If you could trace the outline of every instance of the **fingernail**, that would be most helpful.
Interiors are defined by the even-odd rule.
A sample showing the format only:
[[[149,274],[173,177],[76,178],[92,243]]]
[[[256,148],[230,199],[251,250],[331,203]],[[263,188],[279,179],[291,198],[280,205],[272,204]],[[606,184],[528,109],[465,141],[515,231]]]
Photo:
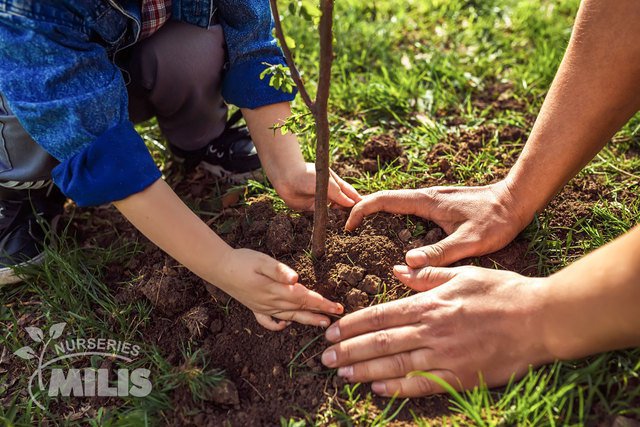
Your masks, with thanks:
[[[339,340],[340,338],[340,330],[338,326],[334,324],[326,330],[325,335],[326,339],[329,341],[334,342]]]
[[[329,322],[327,320],[324,320],[320,321],[319,325],[324,328],[328,327],[329,326]]]
[[[336,304],[336,308],[334,309],[334,313],[339,314],[343,312],[344,311],[344,307],[340,304]]]
[[[334,366],[337,360],[337,356],[335,351],[333,350],[329,350],[324,352],[321,358],[322,363],[326,366],[330,367]]]
[[[387,391],[386,384],[385,384],[381,382],[374,382],[371,384],[371,388],[374,393],[380,395],[386,395]]]
[[[353,376],[354,370],[352,366],[345,366],[347,367],[342,367],[338,369],[337,374],[340,377],[349,377]]]
[[[406,255],[406,259],[407,263],[415,267],[420,266],[425,266],[428,262],[428,258],[425,252],[421,250],[415,249],[409,251]]]

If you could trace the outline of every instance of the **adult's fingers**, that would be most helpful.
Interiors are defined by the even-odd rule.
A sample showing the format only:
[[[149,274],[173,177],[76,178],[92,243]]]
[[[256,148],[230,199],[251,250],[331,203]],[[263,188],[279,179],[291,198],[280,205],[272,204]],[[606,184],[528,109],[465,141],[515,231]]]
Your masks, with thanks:
[[[340,342],[330,347],[323,352],[322,363],[329,367],[343,367],[359,362],[375,359],[424,347],[424,343],[427,337],[428,326],[421,324],[412,324],[378,331],[357,336]]]
[[[415,298],[420,295],[418,295],[391,302],[380,304],[357,311],[346,316],[339,320],[329,327],[326,333],[326,339],[331,342],[338,342],[359,335],[379,330],[395,327],[413,324],[419,321],[423,311],[429,308],[424,306]]]
[[[349,198],[355,202],[358,202],[362,200],[362,198],[355,188],[340,177],[332,170],[330,170],[331,175],[340,187],[343,193],[347,195]]]
[[[427,377],[420,375],[413,375],[409,377],[396,378],[372,383],[371,387],[373,392],[379,395],[384,396],[415,397],[444,393],[446,390],[435,381]],[[434,370],[428,372],[446,381],[455,389],[460,391],[461,387],[460,382],[456,376],[450,371],[446,370]]]
[[[275,285],[274,289],[275,297],[279,302],[278,306],[287,311],[309,311],[336,314],[341,314],[344,310],[343,305],[331,301],[314,291],[310,290],[301,284],[297,283],[293,285],[279,286]]]
[[[278,321],[272,318],[271,316],[260,313],[253,312],[258,323],[262,326],[272,331],[281,331],[286,328],[290,323],[286,321]]]
[[[258,272],[276,282],[284,284],[292,285],[296,283],[298,279],[298,274],[290,267],[266,255],[262,254],[264,258],[264,262],[261,262],[258,268]]]
[[[398,265],[393,268],[394,274],[401,282],[417,291],[427,291],[443,284],[455,277],[459,270],[455,268],[425,267],[418,269],[414,269],[406,266]]]
[[[453,233],[440,241],[433,244],[408,251],[405,258],[407,265],[413,268],[417,268],[427,266],[446,266],[464,258],[481,254],[478,250],[477,242],[469,239],[468,234],[459,228]]]
[[[381,211],[397,214],[406,214],[417,215],[427,217],[429,209],[428,203],[433,200],[426,191],[418,190],[388,190],[378,192],[364,197],[352,210],[345,226],[346,230],[353,231],[361,222],[364,217],[373,213]]]
[[[435,361],[429,359],[434,354],[430,348],[421,348],[416,350],[399,353],[352,364],[351,365],[341,366],[338,370],[338,376],[342,377],[351,382],[367,382],[399,378],[403,377],[414,371],[426,371],[432,369],[436,366]]]

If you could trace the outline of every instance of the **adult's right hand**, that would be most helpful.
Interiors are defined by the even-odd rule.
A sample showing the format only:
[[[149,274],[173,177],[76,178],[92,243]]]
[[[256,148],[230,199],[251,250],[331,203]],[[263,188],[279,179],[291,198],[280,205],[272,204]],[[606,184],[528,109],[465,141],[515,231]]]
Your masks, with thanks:
[[[494,184],[478,187],[434,187],[412,190],[381,191],[364,197],[352,210],[345,227],[349,231],[354,230],[362,221],[365,216],[381,211],[397,214],[409,214],[418,216],[434,222],[444,230],[448,236],[438,242],[409,251],[406,255],[406,263],[413,268],[428,266],[445,266],[464,258],[483,255],[497,251],[512,241],[520,231],[524,229],[533,218],[534,212],[526,209],[522,201],[516,200],[509,189],[508,181],[504,180]]]

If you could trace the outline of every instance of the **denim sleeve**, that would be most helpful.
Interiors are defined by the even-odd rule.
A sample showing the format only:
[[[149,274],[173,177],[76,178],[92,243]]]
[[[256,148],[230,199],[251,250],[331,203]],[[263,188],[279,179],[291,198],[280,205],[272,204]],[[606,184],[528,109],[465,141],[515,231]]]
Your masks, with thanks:
[[[270,86],[268,77],[261,81],[259,76],[266,67],[265,63],[273,65],[286,63],[273,35],[273,20],[270,7],[269,0],[217,0],[216,5],[228,48],[229,62],[229,68],[223,80],[222,93],[227,102],[242,108],[256,108],[263,106],[295,99],[295,93],[287,93],[276,89]]]
[[[7,99],[11,108],[25,129],[37,143],[61,162],[52,172],[52,178],[64,193],[81,206],[96,205],[122,199],[147,187],[157,180],[161,175],[150,154],[128,118],[126,90],[120,70],[110,62],[104,48],[88,39],[86,35],[67,26],[42,22],[20,17],[0,18],[0,89]]]

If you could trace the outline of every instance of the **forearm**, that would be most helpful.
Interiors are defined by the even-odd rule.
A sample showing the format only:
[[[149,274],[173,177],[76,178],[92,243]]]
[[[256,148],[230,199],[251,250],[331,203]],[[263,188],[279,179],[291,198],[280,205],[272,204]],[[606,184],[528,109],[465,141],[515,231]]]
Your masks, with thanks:
[[[640,226],[637,226],[628,233],[585,257],[548,278],[543,288],[545,305],[543,324],[543,331],[553,356],[562,359],[572,359],[604,351],[625,348],[640,345],[640,311],[637,307],[640,303]]]
[[[193,272],[207,281],[215,280],[225,257],[232,249],[188,208],[163,180],[159,179],[149,187],[141,192],[114,203],[117,209],[139,230],[156,245]]]
[[[508,175],[507,182],[525,216],[531,219],[535,212],[541,211],[562,186],[593,158],[619,129],[640,107],[640,99],[637,95],[640,78],[640,2],[633,0],[623,0],[612,2],[586,0],[581,4],[569,46],[521,156]]]
[[[283,134],[279,129],[273,130],[275,125],[284,123],[291,114],[289,103],[285,102],[265,106],[255,109],[241,109],[243,113],[262,163],[265,172],[276,188],[279,182],[286,181],[288,175],[294,176],[305,168],[305,163],[296,136],[290,133]]]

